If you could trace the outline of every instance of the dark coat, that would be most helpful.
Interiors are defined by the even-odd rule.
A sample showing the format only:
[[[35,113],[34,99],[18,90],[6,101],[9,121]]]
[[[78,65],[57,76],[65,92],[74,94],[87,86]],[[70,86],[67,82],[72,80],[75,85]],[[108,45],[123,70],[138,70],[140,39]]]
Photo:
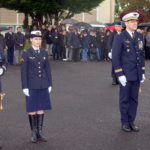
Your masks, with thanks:
[[[8,32],[5,34],[6,46],[9,48],[13,48],[15,44],[15,35],[12,31],[12,34]]]
[[[54,32],[53,32],[52,37],[53,44],[58,44],[59,42],[59,37],[60,39],[59,34],[60,33]]]
[[[48,86],[52,86],[52,81],[50,65],[49,63],[48,56],[48,55],[44,48],[43,50],[41,47],[39,54],[35,52],[35,51],[32,47],[28,49],[27,52],[24,52],[22,57],[21,60],[21,72],[22,88],[35,89],[44,89],[50,87]]]
[[[98,44],[99,48],[103,48],[102,49],[104,48],[104,43],[105,33],[100,31],[99,30],[96,34]]]
[[[47,29],[41,29],[42,36],[42,40],[46,41],[44,40],[46,40]]]
[[[108,39],[107,46],[108,50],[111,51],[114,39],[114,38],[117,33],[118,32],[114,30],[110,35]]]
[[[47,44],[52,44],[52,32],[51,31],[47,31],[46,36],[46,40]]]
[[[59,34],[59,46],[61,47],[65,47],[66,43],[66,36],[62,34]]]
[[[69,47],[71,46],[71,42],[72,34],[71,32],[67,32],[66,37],[66,46]]]
[[[19,32],[15,34],[15,49],[19,50],[23,50],[24,48],[25,42],[26,42],[24,34],[23,34],[20,32]],[[23,46],[18,45],[20,44],[23,44]]]
[[[75,48],[80,48],[81,46],[79,35],[77,32],[77,34],[73,33],[72,34],[70,42],[72,47]]]
[[[81,42],[82,48],[86,48],[89,49],[90,45],[90,36],[86,35],[86,36],[81,37]]]
[[[112,60],[113,66],[115,70],[116,76],[118,77],[122,75],[125,75],[127,79],[127,81],[140,81],[142,78],[142,74],[146,73],[145,72],[144,52],[143,45],[143,37],[140,33],[136,32],[135,33],[135,39],[132,39],[128,32],[125,29],[120,35],[116,35],[113,43],[112,52]]]
[[[98,48],[98,46],[97,37],[93,36],[90,36],[90,48]]]

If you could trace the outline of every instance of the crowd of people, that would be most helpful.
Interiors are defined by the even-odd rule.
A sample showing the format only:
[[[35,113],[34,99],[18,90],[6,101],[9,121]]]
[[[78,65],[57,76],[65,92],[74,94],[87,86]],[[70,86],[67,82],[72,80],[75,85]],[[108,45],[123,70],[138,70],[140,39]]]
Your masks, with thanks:
[[[76,28],[70,28],[66,30],[65,26],[58,27],[56,26],[49,26],[47,29],[45,25],[42,25],[41,31],[42,33],[42,47],[46,48],[48,52],[49,55],[53,56],[53,60],[57,60],[61,59],[65,61],[80,61],[87,62],[87,60],[95,60],[95,59],[99,61],[102,60],[106,60],[110,59],[108,57],[107,40],[110,33],[110,31],[106,31],[106,29],[104,28],[100,28],[96,30],[95,29],[91,30],[86,29],[81,31],[80,34]],[[35,25],[32,30],[36,30],[38,29]]]
[[[94,60],[100,61],[102,60],[107,61],[111,59],[108,56],[108,54],[111,50],[110,42],[109,39],[113,33],[114,32],[106,28],[102,28],[88,29],[82,30],[79,34],[78,29],[74,28],[65,29],[67,28],[64,25],[60,26],[53,25],[47,26],[43,24],[40,29],[35,25],[30,29],[31,31],[40,30],[42,34],[42,47],[46,49],[49,55],[53,60],[74,61],[74,62],[81,61],[85,63],[89,60],[91,61]],[[24,35],[22,32],[22,28],[18,26],[16,34],[13,32],[13,28],[9,26],[9,30],[4,37],[1,33],[0,36],[0,47],[1,51],[7,50],[5,54],[7,55],[7,60],[8,64],[20,64],[19,59],[20,59],[23,52],[26,48],[25,46],[28,42],[28,36]],[[141,28],[137,30],[142,33],[145,39],[145,51],[146,59],[150,59],[150,28],[149,30],[148,28],[146,33],[143,28]]]
[[[48,52],[49,56],[53,58],[53,60],[74,61],[74,62],[79,61],[87,62],[87,60],[98,60],[96,61],[105,60],[109,60],[108,56],[107,39],[111,32],[110,31],[103,28],[96,29],[90,30],[83,30],[80,34],[76,28],[66,30],[65,26],[58,27],[54,25],[55,26],[50,26],[46,27],[45,25],[42,25],[41,29],[42,35],[42,47],[46,49]],[[22,28],[20,27],[17,28],[17,33],[14,33],[12,27],[9,27],[9,31],[4,36],[0,33],[0,46],[2,50],[7,49],[7,60],[9,64],[19,64],[19,59],[25,49],[26,42],[27,44],[28,42],[28,36],[25,36],[22,32]],[[33,26],[30,31],[39,30],[37,26]]]

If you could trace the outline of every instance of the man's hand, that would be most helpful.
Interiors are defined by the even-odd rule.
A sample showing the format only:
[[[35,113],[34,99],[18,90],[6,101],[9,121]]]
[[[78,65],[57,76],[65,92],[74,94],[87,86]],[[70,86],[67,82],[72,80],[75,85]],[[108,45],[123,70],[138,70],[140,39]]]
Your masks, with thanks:
[[[123,75],[121,76],[119,76],[118,79],[121,84],[121,85],[125,87],[127,82],[127,80],[125,76]]]
[[[108,55],[109,58],[112,59],[112,52],[109,52]]]
[[[145,74],[142,74],[142,80],[139,82],[143,83],[144,83],[144,82],[146,79]]]
[[[29,90],[30,89],[27,88],[23,89],[23,91],[24,95],[29,96],[31,96],[29,94]]]
[[[49,93],[51,93],[52,87],[51,86],[49,87],[48,88]]]

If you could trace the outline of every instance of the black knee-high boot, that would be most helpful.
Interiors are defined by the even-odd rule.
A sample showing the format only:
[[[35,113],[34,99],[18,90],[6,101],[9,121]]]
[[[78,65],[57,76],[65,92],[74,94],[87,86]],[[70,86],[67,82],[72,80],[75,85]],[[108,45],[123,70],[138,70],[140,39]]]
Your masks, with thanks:
[[[43,122],[44,118],[44,114],[37,114],[37,136],[38,140],[43,142],[47,142],[47,139],[43,136],[42,132]]]
[[[37,142],[37,115],[27,115],[29,116],[29,120],[32,133],[31,136],[31,140],[34,144],[35,143]]]

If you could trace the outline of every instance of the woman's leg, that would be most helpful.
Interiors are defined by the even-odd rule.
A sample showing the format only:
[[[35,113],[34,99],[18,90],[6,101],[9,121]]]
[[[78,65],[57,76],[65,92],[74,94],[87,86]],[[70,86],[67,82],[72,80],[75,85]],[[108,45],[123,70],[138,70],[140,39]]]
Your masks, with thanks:
[[[42,131],[44,119],[44,111],[42,110],[38,111],[37,112],[37,136],[38,140],[43,142],[47,142],[47,140],[43,135]]]
[[[32,112],[28,113],[29,120],[31,131],[32,131],[31,136],[31,141],[34,143],[38,142],[37,141],[37,116],[36,112]]]

